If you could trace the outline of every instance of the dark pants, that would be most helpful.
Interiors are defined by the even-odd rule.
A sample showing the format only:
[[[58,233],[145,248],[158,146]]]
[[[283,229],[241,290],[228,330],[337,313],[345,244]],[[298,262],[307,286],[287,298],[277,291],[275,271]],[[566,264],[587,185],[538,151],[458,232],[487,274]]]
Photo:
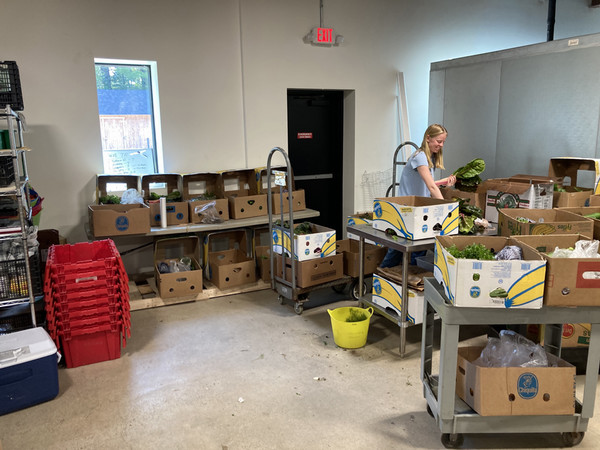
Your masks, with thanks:
[[[403,253],[399,251],[389,248],[384,259],[380,265],[380,267],[384,268],[397,266],[402,263]],[[418,251],[410,253],[410,265],[416,265],[416,258],[426,255],[426,250],[424,251]]]

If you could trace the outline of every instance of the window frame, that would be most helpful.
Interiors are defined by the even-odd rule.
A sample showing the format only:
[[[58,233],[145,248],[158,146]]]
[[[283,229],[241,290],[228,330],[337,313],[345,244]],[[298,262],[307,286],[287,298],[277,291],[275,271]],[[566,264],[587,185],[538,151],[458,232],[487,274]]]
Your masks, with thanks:
[[[147,66],[150,70],[150,83],[152,99],[152,123],[155,142],[156,173],[164,173],[164,157],[162,141],[161,119],[160,110],[158,79],[157,62],[155,61],[135,60],[107,58],[94,58],[94,80],[95,78],[95,68],[97,64],[116,66]]]

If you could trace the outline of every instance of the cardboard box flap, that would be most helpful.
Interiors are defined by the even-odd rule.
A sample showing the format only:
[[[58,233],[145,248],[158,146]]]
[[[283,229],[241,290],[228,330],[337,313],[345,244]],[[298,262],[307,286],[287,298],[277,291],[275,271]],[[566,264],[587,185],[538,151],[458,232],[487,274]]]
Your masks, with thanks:
[[[218,172],[217,191],[218,198],[225,198],[233,196],[247,196],[249,195],[253,185],[256,185],[254,169],[242,169],[238,170],[227,170]]]
[[[209,233],[205,236],[204,241],[205,253],[207,257],[209,253],[215,252],[238,249],[248,253],[248,247],[247,232],[244,228],[239,230],[225,231]]]
[[[531,184],[557,183],[562,181],[561,178],[555,177],[525,174],[518,174],[509,177],[509,180],[513,181],[521,182],[525,182]]]
[[[540,223],[559,222],[589,222],[589,219],[564,209],[520,209],[507,208],[499,210],[500,213],[513,219],[520,217],[526,218]]]
[[[550,257],[546,254],[553,252],[556,247],[563,248],[567,248],[574,247],[575,243],[580,240],[591,241],[590,237],[580,234],[561,234],[563,235],[542,236],[530,235],[516,236],[515,240],[521,244],[536,250],[542,254],[547,259]],[[590,258],[590,260],[598,260],[598,258]]]
[[[218,175],[215,173],[193,173],[191,174],[186,174],[182,176],[182,195],[184,200],[200,199],[204,201],[203,195],[210,197],[217,197],[217,187]]]
[[[490,179],[486,180],[480,185],[482,189],[503,192],[510,192],[518,194],[522,194],[528,191],[531,187],[531,183],[525,179],[517,178],[500,178],[496,179]],[[541,195],[553,195],[553,190],[548,187],[548,191],[539,193]],[[544,181],[546,182],[533,183],[536,184],[546,184],[550,182]]]
[[[182,188],[182,178],[181,174],[148,174],[141,177],[142,189],[144,192],[144,198],[147,200],[152,192],[167,195],[175,191],[181,192]],[[164,184],[164,187],[159,186]]]
[[[137,175],[112,175],[98,174],[96,181],[96,203],[100,204],[100,198],[109,194],[112,194],[121,196],[124,191],[128,189],[133,189],[140,190],[140,177]]]
[[[295,191],[295,183],[292,169],[290,167],[291,177],[291,182],[287,178],[287,167],[282,166],[271,167],[271,188],[272,193],[278,193],[282,191]],[[261,167],[259,168],[255,168],[256,183],[250,186],[250,192],[252,195],[261,194],[268,194],[268,175],[266,167]],[[285,178],[285,186],[283,187],[275,184],[276,177],[275,172],[283,173]]]
[[[154,255],[154,259],[155,263],[161,260],[170,259],[178,259],[184,256],[194,257],[198,261],[200,252],[199,247],[199,238],[196,236],[185,236],[187,237],[170,238],[157,240],[155,244]]]
[[[549,168],[549,177],[562,177],[562,184],[568,182],[568,185],[573,187],[578,185],[578,171],[589,171],[593,172],[594,176],[593,186],[587,186],[593,189],[595,194],[600,194],[600,159],[590,158],[562,157],[558,157],[556,158],[551,158]]]
[[[378,198],[374,200],[385,201],[401,205],[419,207],[435,205],[456,203],[452,201],[444,199],[445,200],[428,197],[414,196],[402,196],[398,197],[390,197]]]

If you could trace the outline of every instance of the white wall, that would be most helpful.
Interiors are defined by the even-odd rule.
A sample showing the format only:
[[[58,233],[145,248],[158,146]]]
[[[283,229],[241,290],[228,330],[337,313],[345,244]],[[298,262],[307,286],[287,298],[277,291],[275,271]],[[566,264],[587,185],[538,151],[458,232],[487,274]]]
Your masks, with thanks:
[[[277,145],[287,149],[286,90],[292,87],[354,90],[355,118],[354,153],[356,210],[370,208],[361,201],[361,174],[389,169],[393,153],[398,143],[395,90],[396,71],[404,71],[412,139],[419,142],[427,123],[430,62],[546,41],[547,0],[431,0],[424,2],[405,0],[324,0],[324,22],[346,38],[341,47],[325,48],[303,44],[302,37],[319,22],[319,0],[175,0],[168,2],[153,0],[105,0],[97,2],[77,0],[0,0],[3,23],[1,60],[16,60],[19,65],[29,132],[25,139],[33,149],[29,159],[32,184],[45,199],[41,225],[45,228],[56,228],[71,241],[85,240],[86,205],[94,200],[95,175],[103,171],[93,61],[94,57],[157,60],[166,171],[183,173],[265,165],[269,149]],[[558,1],[555,39],[600,32],[600,9],[589,9],[587,0]],[[446,148],[451,151],[451,135]]]

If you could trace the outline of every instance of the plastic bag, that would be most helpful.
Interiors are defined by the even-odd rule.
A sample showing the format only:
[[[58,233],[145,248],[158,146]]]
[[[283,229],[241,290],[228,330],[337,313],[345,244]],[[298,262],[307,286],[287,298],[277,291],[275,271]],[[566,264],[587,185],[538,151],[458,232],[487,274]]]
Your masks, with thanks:
[[[600,254],[598,254],[598,250],[600,241],[596,240],[580,240],[575,243],[575,247],[566,249],[556,247],[555,250],[548,255],[555,258],[600,258]]]
[[[202,216],[201,223],[212,224],[218,223],[222,223],[223,219],[219,216],[219,212],[216,208],[216,201],[212,201],[200,206],[196,206],[194,210],[195,215]]]
[[[480,357],[472,363],[484,367],[548,367],[548,358],[543,348],[521,335],[511,330],[502,330],[500,333],[500,338],[489,338],[487,346],[482,351]]]
[[[506,246],[498,252],[495,256],[495,260],[522,260],[523,256],[522,249],[517,246]]]
[[[143,195],[135,189],[131,188],[132,189],[127,189],[122,195],[121,200],[121,204],[144,204],[144,202]]]

